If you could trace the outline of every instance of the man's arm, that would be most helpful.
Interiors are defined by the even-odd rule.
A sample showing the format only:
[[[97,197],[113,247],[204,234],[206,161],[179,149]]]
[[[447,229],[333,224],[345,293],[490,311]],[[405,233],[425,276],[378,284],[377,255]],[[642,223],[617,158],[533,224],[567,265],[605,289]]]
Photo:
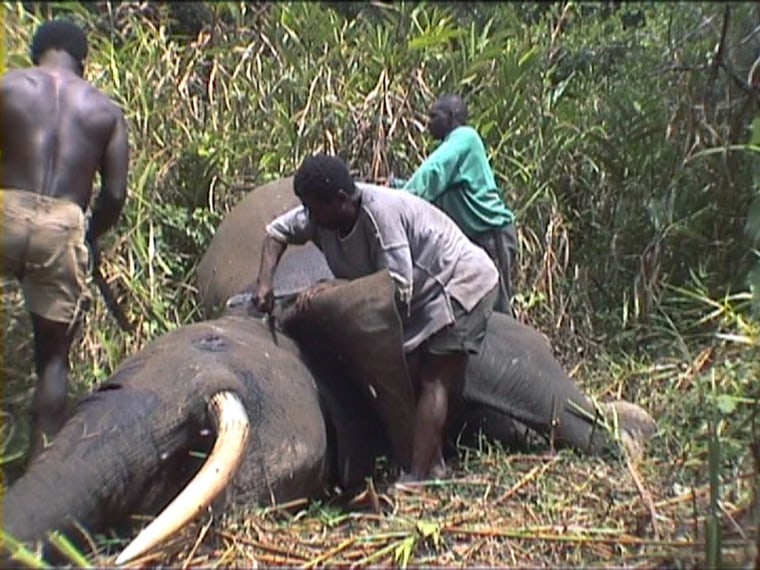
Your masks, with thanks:
[[[102,185],[93,205],[91,217],[87,234],[88,242],[94,243],[116,223],[125,203],[127,194],[127,182],[129,159],[129,148],[127,126],[123,113],[119,112],[116,121],[110,140],[105,150],[100,172]]]
[[[280,241],[267,233],[262,246],[259,270],[252,302],[257,309],[267,314],[271,313],[274,304],[273,281],[275,271],[283,254],[287,247],[286,243]]]
[[[370,242],[369,250],[375,270],[387,269],[396,287],[397,299],[403,307],[402,317],[408,316],[410,312],[414,273],[410,242],[403,223],[401,211],[383,209],[374,212],[373,220],[375,227],[374,235]]]
[[[265,228],[266,235],[262,246],[258,278],[257,276],[252,303],[257,309],[268,314],[272,311],[274,303],[273,286],[274,273],[284,252],[289,244],[302,244],[313,238],[314,230],[304,207],[296,207],[274,219]]]
[[[469,145],[466,136],[461,136],[460,133],[454,132],[432,153],[428,157],[405,183],[402,188],[428,201],[432,202],[452,187],[463,157],[469,151]]]

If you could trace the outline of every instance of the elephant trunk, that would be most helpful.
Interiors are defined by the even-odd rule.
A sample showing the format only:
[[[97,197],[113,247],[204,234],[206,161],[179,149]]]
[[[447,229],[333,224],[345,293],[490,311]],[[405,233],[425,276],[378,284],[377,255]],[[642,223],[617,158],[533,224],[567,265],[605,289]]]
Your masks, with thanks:
[[[208,507],[233,479],[244,457],[247,443],[250,425],[246,411],[240,398],[232,392],[219,392],[211,398],[209,412],[217,434],[216,442],[211,453],[201,469],[197,474],[179,494],[122,552],[116,559],[116,564],[120,565],[133,560],[169,537]]]
[[[187,448],[191,430],[188,425],[191,414],[182,405],[172,410],[166,408],[154,392],[127,388],[117,384],[109,384],[83,399],[72,416],[47,448],[32,463],[25,474],[8,490],[4,499],[4,526],[7,533],[17,540],[26,543],[46,543],[48,531],[61,531],[77,541],[81,538],[77,527],[98,531],[120,520],[139,504],[145,504],[152,498],[158,500],[155,489],[146,491],[169,462],[176,461],[178,452]]]

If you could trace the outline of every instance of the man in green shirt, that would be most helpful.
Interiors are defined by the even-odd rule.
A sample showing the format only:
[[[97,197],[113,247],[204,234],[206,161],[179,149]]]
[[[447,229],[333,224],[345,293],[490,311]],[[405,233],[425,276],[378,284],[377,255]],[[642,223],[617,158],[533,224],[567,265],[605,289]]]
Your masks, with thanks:
[[[427,158],[407,181],[393,179],[389,185],[402,188],[436,205],[453,219],[470,239],[485,250],[493,260],[499,270],[500,278],[499,296],[494,310],[514,316],[511,304],[512,291],[511,268],[516,258],[517,243],[514,225],[515,215],[505,204],[499,191],[481,138],[476,130],[467,124],[468,112],[466,104],[460,96],[448,94],[439,98],[430,110],[429,131],[434,138],[443,142]]]

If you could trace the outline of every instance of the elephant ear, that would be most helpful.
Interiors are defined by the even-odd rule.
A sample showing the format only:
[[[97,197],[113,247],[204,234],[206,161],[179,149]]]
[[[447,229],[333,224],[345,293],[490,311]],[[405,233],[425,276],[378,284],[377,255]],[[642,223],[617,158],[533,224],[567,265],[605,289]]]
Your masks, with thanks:
[[[391,447],[394,461],[407,471],[411,462],[414,413],[414,391],[407,367],[403,346],[402,323],[395,302],[395,287],[387,269],[366,277],[346,282],[325,291],[312,299],[309,310],[301,313],[288,311],[283,315],[282,324],[284,331],[296,341],[309,359],[317,359],[322,365],[327,359],[344,371],[343,377],[348,377],[355,384],[379,417]]]
[[[197,283],[200,301],[205,318],[217,317],[229,298],[252,288],[258,273],[266,225],[277,216],[300,204],[293,191],[292,177],[276,180],[252,190],[227,214],[217,230],[197,269]],[[285,251],[274,277],[276,295],[286,295],[304,289],[321,279],[331,278],[332,274],[321,252],[315,245],[308,243],[301,246],[291,246]]]

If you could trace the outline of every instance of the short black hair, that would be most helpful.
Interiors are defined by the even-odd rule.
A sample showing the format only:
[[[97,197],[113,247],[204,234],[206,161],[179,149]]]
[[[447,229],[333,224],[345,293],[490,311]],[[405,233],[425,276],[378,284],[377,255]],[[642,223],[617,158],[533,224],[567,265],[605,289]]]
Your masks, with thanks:
[[[306,158],[296,172],[294,178],[294,192],[300,198],[307,196],[321,202],[330,202],[336,199],[341,189],[350,196],[354,196],[356,192],[356,185],[345,162],[340,157],[319,153]]]
[[[64,50],[68,53],[82,66],[88,54],[88,43],[86,35],[80,27],[68,20],[55,20],[43,23],[36,31],[31,44],[31,58],[33,63],[37,65],[41,56],[50,49]]]
[[[466,103],[460,95],[448,93],[443,95],[438,99],[437,104],[447,110],[455,121],[460,124],[466,124],[468,119],[468,108]]]

